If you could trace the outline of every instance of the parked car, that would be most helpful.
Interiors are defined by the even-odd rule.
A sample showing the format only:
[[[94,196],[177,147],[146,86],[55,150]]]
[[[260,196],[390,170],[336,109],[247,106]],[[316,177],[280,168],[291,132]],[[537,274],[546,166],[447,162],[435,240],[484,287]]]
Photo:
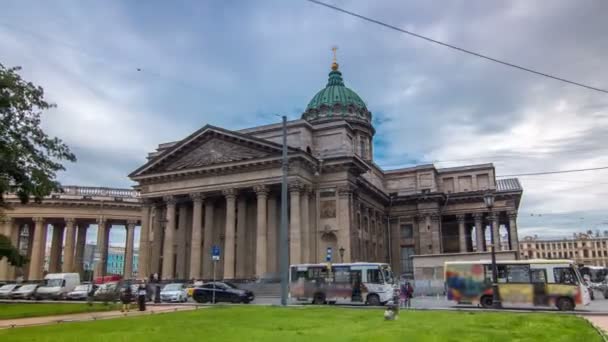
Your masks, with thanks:
[[[194,289],[193,294],[193,298],[196,302],[201,303],[211,302],[213,297],[213,292],[215,292],[215,301],[218,302],[245,303],[249,303],[254,300],[255,297],[253,291],[239,289],[238,287],[231,283],[225,282],[210,282],[203,285],[202,287]]]
[[[188,297],[192,297],[194,289],[199,288],[201,288],[204,284],[204,282],[202,281],[195,281],[194,283],[189,285],[186,289],[187,295]]]
[[[163,302],[186,302],[188,297],[187,296],[185,285],[181,283],[171,283],[164,286],[160,293],[162,303]]]
[[[36,299],[65,299],[68,293],[74,290],[76,286],[80,285],[80,275],[77,273],[50,273],[45,276],[44,280],[44,284],[37,289],[35,296]]]
[[[36,292],[40,285],[38,284],[24,284],[17,289],[13,291],[9,294],[9,298],[12,299],[23,299],[27,300],[34,299],[35,295]]]
[[[21,286],[18,284],[7,284],[0,287],[0,299],[8,299],[11,293],[19,288]]]
[[[114,302],[118,301],[120,293],[119,288],[119,284],[114,282],[110,283],[100,284],[94,294],[94,300],[99,301],[110,302]]]
[[[96,285],[92,284],[83,284],[76,286],[73,291],[69,292],[66,297],[69,300],[85,300],[89,297],[88,296],[91,291],[96,289]]]

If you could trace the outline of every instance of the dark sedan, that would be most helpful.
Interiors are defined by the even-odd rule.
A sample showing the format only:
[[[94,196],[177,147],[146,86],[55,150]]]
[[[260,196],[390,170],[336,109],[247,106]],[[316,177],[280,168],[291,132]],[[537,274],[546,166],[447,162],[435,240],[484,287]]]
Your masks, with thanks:
[[[225,282],[209,282],[193,290],[192,298],[199,303],[203,303],[212,302],[213,298],[213,294],[215,291],[215,301],[220,302],[243,303],[247,304],[254,300],[254,292],[240,289],[233,284]]]

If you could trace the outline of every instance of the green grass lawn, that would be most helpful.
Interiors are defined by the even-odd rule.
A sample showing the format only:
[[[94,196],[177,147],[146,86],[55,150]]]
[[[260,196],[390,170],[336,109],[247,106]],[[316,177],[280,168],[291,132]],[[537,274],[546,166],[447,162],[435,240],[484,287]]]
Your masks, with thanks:
[[[91,306],[85,303],[14,303],[6,304],[2,303],[0,306],[0,320],[22,318],[69,314],[76,313],[106,311],[119,309],[119,305],[111,304],[106,305],[102,304],[94,304]]]
[[[314,341],[480,341],[583,341],[587,342],[602,341],[598,333],[583,319],[571,315],[506,313],[417,311],[401,312],[398,321],[384,321],[381,310],[326,308],[282,308],[249,306],[251,307],[225,307],[205,308],[194,311],[152,315],[79,323],[66,323],[46,326],[0,330],[0,341],[154,341]]]

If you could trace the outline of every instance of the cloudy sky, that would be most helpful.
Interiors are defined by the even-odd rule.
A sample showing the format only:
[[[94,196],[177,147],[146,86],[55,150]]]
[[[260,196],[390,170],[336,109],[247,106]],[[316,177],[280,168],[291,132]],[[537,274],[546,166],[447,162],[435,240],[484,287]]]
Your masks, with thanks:
[[[385,169],[430,162],[440,167],[493,162],[499,175],[608,166],[608,94],[592,91],[505,67],[383,28],[302,0],[210,1],[42,1],[3,1],[0,19],[0,64],[23,67],[23,76],[45,88],[49,100],[59,107],[45,115],[43,125],[48,132],[67,141],[79,159],[58,177],[65,184],[123,187],[132,186],[126,175],[144,162],[146,153],[159,143],[180,139],[207,123],[233,129],[276,122],[275,113],[297,119],[312,96],[325,85],[331,59],[331,45],[339,45],[338,59],[347,85],[358,92],[373,113],[377,132],[374,143],[377,163]],[[327,1],[335,5],[429,37],[561,77],[608,89],[607,1],[441,1]],[[520,235],[562,236],[585,230],[607,230],[608,170],[520,178],[525,190],[519,218]]]

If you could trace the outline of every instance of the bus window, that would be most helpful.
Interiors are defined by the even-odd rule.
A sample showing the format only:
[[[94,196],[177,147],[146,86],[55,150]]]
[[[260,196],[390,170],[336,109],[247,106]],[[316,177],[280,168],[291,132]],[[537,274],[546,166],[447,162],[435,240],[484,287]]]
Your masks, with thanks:
[[[506,265],[507,277],[507,283],[530,283],[530,269],[529,265]]]
[[[506,265],[496,265],[497,269],[497,282],[500,283],[506,283],[507,281],[507,274]],[[492,266],[491,264],[487,264],[486,266],[485,264],[485,278],[487,283],[492,283]]]
[[[554,275],[555,283],[573,285],[577,283],[575,275],[572,269],[565,267],[557,267],[555,268],[554,269]]]
[[[383,280],[381,272],[379,269],[368,269],[367,272],[367,281],[368,283],[381,284],[383,283]]]
[[[530,272],[531,283],[546,283],[546,270],[544,269],[533,269]]]
[[[350,271],[350,267],[335,267],[333,268],[334,276],[334,281],[337,283],[343,283],[350,284],[351,282]]]

